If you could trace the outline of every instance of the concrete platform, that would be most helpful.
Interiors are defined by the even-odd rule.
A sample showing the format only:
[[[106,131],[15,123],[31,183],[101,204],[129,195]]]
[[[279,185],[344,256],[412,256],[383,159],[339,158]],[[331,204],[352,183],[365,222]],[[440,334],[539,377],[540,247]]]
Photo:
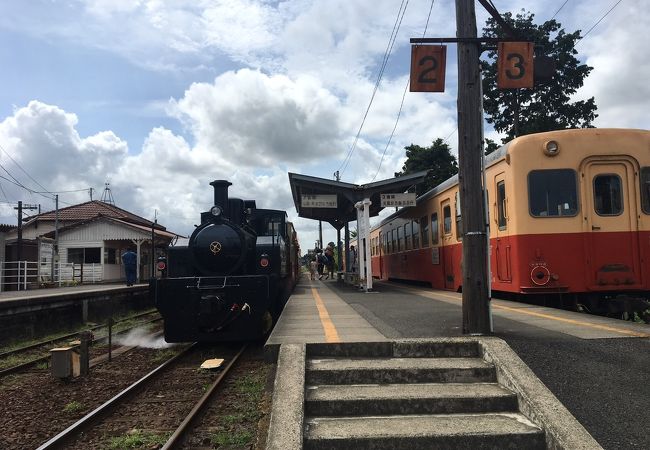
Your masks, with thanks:
[[[312,281],[303,278],[286,305],[281,317],[264,346],[269,360],[276,361],[280,344],[287,343],[297,344],[316,343],[371,342],[381,342],[389,340],[351,307],[332,289],[328,285],[338,283],[334,280],[318,281]]]

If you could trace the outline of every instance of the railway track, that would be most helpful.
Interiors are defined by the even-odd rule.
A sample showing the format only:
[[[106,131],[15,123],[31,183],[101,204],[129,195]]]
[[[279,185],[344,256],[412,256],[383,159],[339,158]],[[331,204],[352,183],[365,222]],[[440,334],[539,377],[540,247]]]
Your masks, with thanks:
[[[41,348],[43,352],[47,352],[58,342],[66,342],[79,336],[79,332],[62,335],[50,339],[0,353],[0,361],[6,360],[13,357],[17,357],[22,354],[31,352],[38,353]],[[33,358],[23,362],[5,367],[0,369],[0,378],[10,374],[22,371],[43,362],[46,362],[50,357],[48,353]],[[113,337],[126,333],[142,326],[161,321],[162,317],[159,316],[113,333]],[[155,310],[145,312],[116,321],[114,325],[126,322],[130,320],[141,318],[153,314],[157,314]],[[108,340],[108,334],[100,336],[94,337],[91,344],[101,343]],[[91,331],[96,331],[107,327],[105,325],[99,325],[88,329]]]
[[[156,447],[161,446],[165,449],[176,448],[192,426],[195,419],[210,402],[216,390],[244,351],[246,346],[236,348],[224,345],[215,348],[205,349],[194,343],[180,352],[103,404],[43,444],[38,449],[53,449],[57,448],[78,449],[106,447],[110,445],[106,440],[134,437],[146,437],[154,440]],[[227,361],[222,370],[218,372],[197,370],[198,364],[212,357],[222,357]]]

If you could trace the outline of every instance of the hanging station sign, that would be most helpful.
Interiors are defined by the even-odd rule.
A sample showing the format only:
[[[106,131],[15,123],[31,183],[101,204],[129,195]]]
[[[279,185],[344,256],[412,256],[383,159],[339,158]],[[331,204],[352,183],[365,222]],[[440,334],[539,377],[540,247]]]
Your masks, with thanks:
[[[336,208],[338,207],[336,194],[332,195],[327,195],[324,194],[320,195],[301,195],[301,207],[306,208]]]
[[[416,206],[416,193],[396,193],[394,194],[380,194],[380,207],[401,207]]]

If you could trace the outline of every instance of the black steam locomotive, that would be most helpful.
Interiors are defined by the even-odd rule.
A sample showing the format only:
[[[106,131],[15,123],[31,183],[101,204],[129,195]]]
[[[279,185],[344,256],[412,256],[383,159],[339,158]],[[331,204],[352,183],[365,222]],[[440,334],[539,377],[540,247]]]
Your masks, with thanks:
[[[217,180],[210,183],[214,188],[214,205],[209,211],[201,213],[201,223],[193,232],[186,246],[169,247],[167,266],[167,277],[151,280],[150,291],[155,297],[155,304],[163,317],[165,340],[169,342],[206,342],[252,340],[263,336],[270,330],[280,314],[297,280],[299,250],[296,234],[284,211],[256,208],[255,201],[228,197],[229,181]]]

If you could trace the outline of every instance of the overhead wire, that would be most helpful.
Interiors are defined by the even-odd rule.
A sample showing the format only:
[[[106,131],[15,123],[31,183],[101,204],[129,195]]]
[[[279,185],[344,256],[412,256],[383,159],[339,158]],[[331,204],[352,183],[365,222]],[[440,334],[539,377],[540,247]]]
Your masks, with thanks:
[[[375,96],[380,84],[399,30],[405,13],[408,6],[409,0],[402,0],[384,55],[370,100],[365,112],[360,126],[352,144],[343,162],[338,170],[341,174],[345,171],[350,161],[355,149]]]
[[[585,34],[584,34],[578,39],[574,45],[574,47],[592,31],[599,23],[617,7],[622,1],[623,0],[619,0],[593,25]]]
[[[553,20],[557,15],[564,7],[568,2],[570,0],[565,0],[564,2],[554,14],[551,18],[550,20]]]
[[[52,193],[49,191],[43,186],[35,179],[17,162],[4,148],[0,143],[0,149],[10,158],[13,163],[17,166],[33,181],[40,187],[45,191],[43,192]],[[33,192],[36,193],[36,191]]]
[[[378,175],[382,165],[386,153],[391,143],[401,116],[401,114],[405,100],[406,93],[408,89],[411,80],[407,78],[407,81],[403,93],[399,109],[394,126],[388,140],[381,157],[379,165],[376,172],[371,181],[371,182],[375,180]],[[422,36],[424,38],[426,34],[435,0],[432,0]]]

